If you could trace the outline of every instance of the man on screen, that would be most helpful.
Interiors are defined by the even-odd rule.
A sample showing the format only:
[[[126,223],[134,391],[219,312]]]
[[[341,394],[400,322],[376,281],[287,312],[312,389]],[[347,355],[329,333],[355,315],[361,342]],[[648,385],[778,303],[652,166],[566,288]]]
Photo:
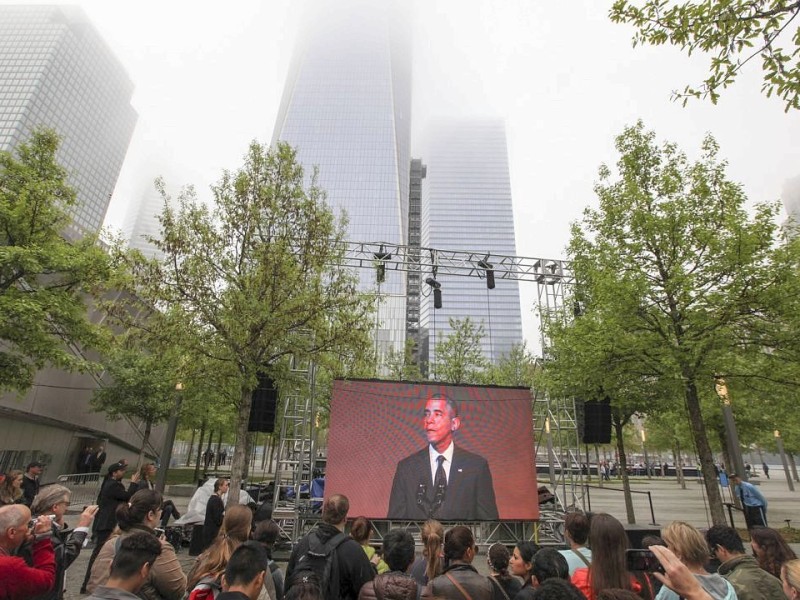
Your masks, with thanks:
[[[453,435],[462,426],[456,403],[441,393],[435,393],[427,398],[423,420],[423,428],[428,444],[426,448],[405,458],[398,463],[393,482],[387,518],[402,519],[479,520],[497,520],[498,515],[492,478],[487,461],[482,457],[464,450],[454,444]]]

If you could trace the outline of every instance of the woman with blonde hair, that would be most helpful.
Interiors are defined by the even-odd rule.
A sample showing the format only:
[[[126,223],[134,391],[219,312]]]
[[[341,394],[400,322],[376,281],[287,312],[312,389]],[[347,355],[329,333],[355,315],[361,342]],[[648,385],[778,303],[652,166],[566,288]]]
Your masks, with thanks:
[[[687,523],[680,521],[674,521],[662,529],[662,537],[666,545],[689,570],[699,582],[702,588],[710,594],[712,598],[723,600],[736,600],[737,596],[731,583],[716,573],[712,574],[705,570],[704,565],[708,562],[710,555],[710,550],[704,536],[695,528]],[[656,600],[679,600],[679,595],[664,585],[657,594]]]
[[[249,540],[252,529],[253,512],[245,505],[236,505],[226,509],[222,524],[216,538],[211,544],[197,559],[188,576],[188,590],[201,589],[221,589],[221,578],[233,552],[244,542]],[[272,577],[264,577],[264,587],[266,594],[263,590],[260,599],[268,597],[275,600],[276,596],[274,584]]]
[[[423,545],[423,556],[415,561],[410,569],[410,573],[421,587],[426,586],[428,582],[432,580],[443,572],[443,551],[444,529],[441,523],[432,519],[425,522],[421,530],[421,537]]]
[[[800,559],[795,559],[785,562],[781,569],[781,579],[783,586],[783,590],[788,600],[798,600],[800,597]]]
[[[23,479],[23,472],[20,470],[13,470],[8,472],[5,481],[0,486],[0,506],[4,505],[22,503],[23,499],[22,485]]]

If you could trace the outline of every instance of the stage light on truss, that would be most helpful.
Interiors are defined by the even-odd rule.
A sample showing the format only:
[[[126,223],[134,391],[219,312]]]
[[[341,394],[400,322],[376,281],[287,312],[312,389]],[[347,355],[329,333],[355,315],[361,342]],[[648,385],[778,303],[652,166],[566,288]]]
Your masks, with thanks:
[[[376,279],[379,284],[385,282],[386,261],[392,259],[392,254],[385,251],[384,246],[381,244],[379,251],[373,253],[376,263]]]
[[[487,288],[490,289],[495,289],[495,278],[494,273],[493,264],[488,262],[488,254],[484,259],[478,262],[476,265],[485,271]]]
[[[438,309],[442,308],[442,296],[441,285],[434,277],[430,277],[426,279],[426,284],[432,288],[434,299],[434,308]]]

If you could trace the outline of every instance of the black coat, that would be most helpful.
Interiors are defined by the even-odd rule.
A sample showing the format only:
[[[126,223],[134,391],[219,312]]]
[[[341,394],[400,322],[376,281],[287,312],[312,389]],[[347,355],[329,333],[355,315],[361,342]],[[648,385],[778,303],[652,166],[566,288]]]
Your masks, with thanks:
[[[498,515],[492,478],[487,461],[482,457],[455,446],[444,502],[434,511],[434,491],[428,447],[403,459],[398,463],[392,487],[387,518],[412,519],[423,520],[429,518],[435,518],[441,520],[498,520]]]
[[[94,521],[94,531],[112,531],[117,525],[116,511],[119,505],[128,501],[135,492],[135,484],[131,483],[127,491],[121,482],[116,480],[109,476],[103,483],[99,498],[99,508]]]

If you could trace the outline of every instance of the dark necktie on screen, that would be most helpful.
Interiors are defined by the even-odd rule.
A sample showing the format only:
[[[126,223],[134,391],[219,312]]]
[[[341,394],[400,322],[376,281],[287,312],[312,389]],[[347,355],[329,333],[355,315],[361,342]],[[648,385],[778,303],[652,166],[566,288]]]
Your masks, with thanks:
[[[446,458],[442,455],[437,456],[437,462],[438,464],[435,476],[434,482],[434,486],[436,494],[442,493],[446,490],[447,484],[447,480],[445,470],[443,464]]]

